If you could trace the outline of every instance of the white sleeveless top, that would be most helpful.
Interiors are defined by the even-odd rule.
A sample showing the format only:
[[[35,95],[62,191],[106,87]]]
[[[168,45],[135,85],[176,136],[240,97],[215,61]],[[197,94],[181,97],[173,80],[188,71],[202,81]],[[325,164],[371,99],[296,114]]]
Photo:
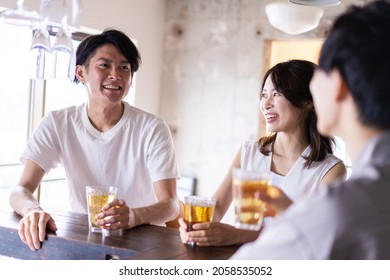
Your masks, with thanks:
[[[272,153],[268,156],[263,155],[259,150],[257,141],[247,141],[243,143],[241,153],[241,169],[246,170],[257,170],[267,172],[271,175],[272,184],[278,187],[293,201],[308,195],[317,188],[321,183],[321,181],[325,174],[336,164],[342,160],[331,154],[328,154],[324,160],[320,162],[313,162],[309,168],[304,166],[306,160],[301,156],[308,156],[310,152],[310,147],[309,145],[284,177],[271,171],[271,167]]]

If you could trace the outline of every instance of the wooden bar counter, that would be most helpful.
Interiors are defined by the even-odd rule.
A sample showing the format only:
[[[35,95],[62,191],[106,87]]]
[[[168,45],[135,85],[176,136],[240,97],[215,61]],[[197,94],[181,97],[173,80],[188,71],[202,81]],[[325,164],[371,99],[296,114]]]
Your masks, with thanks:
[[[192,247],[181,242],[178,229],[172,228],[149,225],[140,226],[132,229],[123,231],[122,234],[115,234],[108,236],[96,233],[90,233],[88,228],[87,215],[67,212],[50,212],[56,223],[58,230],[54,233],[48,233],[46,239],[43,243],[41,249],[34,252],[30,250],[28,246],[21,242],[18,233],[18,228],[20,216],[10,209],[0,209],[0,255],[20,259],[85,260],[125,259],[152,260],[162,259],[167,260],[181,259],[184,260],[221,260],[228,259],[238,248],[238,246],[210,247]]]

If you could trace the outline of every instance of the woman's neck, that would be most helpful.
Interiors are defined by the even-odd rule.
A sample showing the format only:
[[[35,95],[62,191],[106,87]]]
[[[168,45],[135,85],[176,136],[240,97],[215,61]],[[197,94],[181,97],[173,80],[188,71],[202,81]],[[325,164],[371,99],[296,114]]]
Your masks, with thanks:
[[[273,172],[282,176],[286,176],[299,158],[304,150],[308,145],[299,140],[302,138],[295,135],[291,135],[284,133],[278,133],[273,146],[273,151],[270,169]]]
[[[293,135],[284,133],[278,133],[274,143],[273,146],[274,154],[279,156],[282,157],[293,159],[293,160],[298,158],[302,153],[308,145],[308,143],[305,143],[302,139],[302,137],[297,137],[297,135]]]

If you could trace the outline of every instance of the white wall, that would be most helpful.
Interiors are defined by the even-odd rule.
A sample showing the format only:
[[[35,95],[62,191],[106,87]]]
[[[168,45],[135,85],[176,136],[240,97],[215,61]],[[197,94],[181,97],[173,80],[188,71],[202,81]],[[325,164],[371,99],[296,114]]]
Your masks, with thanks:
[[[137,74],[137,94],[135,100],[135,105],[140,108],[155,114],[159,114],[160,79],[161,81],[162,45],[164,34],[165,0],[82,0],[83,8],[82,20],[81,24],[85,27],[95,29],[102,30],[109,27],[114,27],[122,30],[129,36],[137,41],[142,60],[142,64]],[[39,9],[40,0],[25,0],[25,7],[32,9]],[[0,6],[11,8],[16,5],[16,0],[0,0]]]

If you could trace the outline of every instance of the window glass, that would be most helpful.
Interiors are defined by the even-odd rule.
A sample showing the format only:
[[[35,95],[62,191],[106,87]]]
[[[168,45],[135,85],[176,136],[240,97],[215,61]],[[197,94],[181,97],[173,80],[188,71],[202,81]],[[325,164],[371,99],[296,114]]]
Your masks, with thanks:
[[[0,24],[0,34],[2,39],[0,46],[0,59],[1,63],[0,72],[1,79],[0,88],[0,129],[1,133],[0,158],[0,200],[1,205],[8,205],[8,194],[10,187],[17,183],[21,172],[21,166],[19,158],[26,144],[28,129],[28,122],[30,82],[28,75],[28,54],[31,42],[32,34],[30,29],[8,25]]]

